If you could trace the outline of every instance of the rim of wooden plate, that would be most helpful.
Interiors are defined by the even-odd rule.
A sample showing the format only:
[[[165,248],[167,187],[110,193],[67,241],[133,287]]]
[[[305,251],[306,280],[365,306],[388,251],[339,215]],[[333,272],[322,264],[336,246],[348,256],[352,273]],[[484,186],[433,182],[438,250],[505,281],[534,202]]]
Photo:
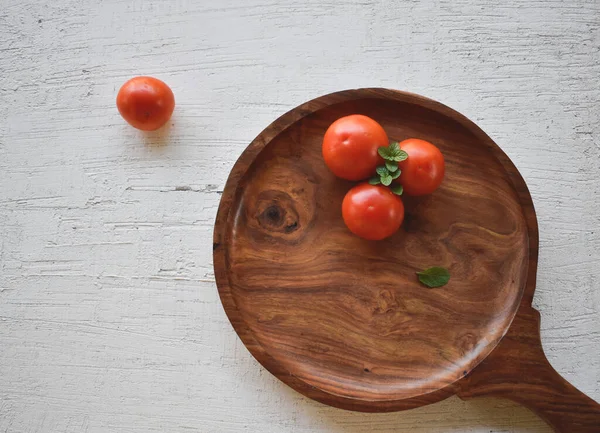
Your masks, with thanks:
[[[366,412],[388,412],[406,410],[438,402],[457,393],[457,384],[462,378],[435,391],[404,399],[388,400],[373,400],[355,399],[333,394],[310,385],[292,374],[279,364],[257,341],[251,331],[245,324],[232,295],[227,272],[227,231],[231,208],[239,193],[237,185],[260,152],[277,136],[289,127],[303,118],[331,105],[361,99],[380,99],[415,104],[442,114],[463,125],[483,143],[487,146],[497,160],[501,163],[508,175],[517,194],[526,223],[529,243],[529,253],[525,286],[521,288],[519,300],[514,307],[509,320],[499,339],[489,346],[475,365],[472,371],[495,349],[510,327],[517,313],[520,304],[531,305],[535,288],[539,242],[537,220],[531,196],[524,180],[514,164],[496,143],[472,121],[453,109],[439,102],[417,94],[384,88],[361,88],[339,91],[321,96],[299,105],[281,116],[264,129],[244,150],[232,168],[223,191],[216,217],[213,238],[213,259],[216,282],[220,298],[226,314],[234,329],[246,347],[258,362],[276,377],[295,390],[308,397],[325,404],[343,409]]]

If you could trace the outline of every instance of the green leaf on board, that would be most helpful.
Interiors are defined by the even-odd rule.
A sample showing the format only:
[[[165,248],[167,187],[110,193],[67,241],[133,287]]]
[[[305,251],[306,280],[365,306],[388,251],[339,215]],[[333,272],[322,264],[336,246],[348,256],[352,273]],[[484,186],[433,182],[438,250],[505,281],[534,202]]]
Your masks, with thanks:
[[[431,267],[423,271],[417,273],[420,282],[426,286],[430,288],[435,288],[443,286],[447,284],[450,278],[450,273],[446,268],[440,267]]]

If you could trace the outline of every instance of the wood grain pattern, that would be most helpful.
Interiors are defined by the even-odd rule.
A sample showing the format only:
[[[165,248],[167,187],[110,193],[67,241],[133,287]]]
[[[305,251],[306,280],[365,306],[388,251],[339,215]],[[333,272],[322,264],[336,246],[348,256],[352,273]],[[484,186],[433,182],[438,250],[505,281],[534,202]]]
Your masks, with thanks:
[[[521,404],[535,412],[559,433],[600,433],[600,405],[578,390],[555,371],[546,358],[540,340],[540,313],[524,303],[521,307],[508,333],[502,340],[497,348],[466,378],[458,384],[459,388],[458,395],[466,399],[481,396],[492,396],[510,399]]]
[[[438,401],[459,390],[468,397],[468,387],[460,381],[494,349],[508,329],[521,302],[530,306],[535,286],[538,240],[535,212],[526,185],[511,161],[477,126],[446,106],[416,95],[382,89],[359,89],[323,96],[289,112],[263,131],[238,160],[227,182],[215,224],[214,261],[219,292],[228,317],[250,352],[273,374],[305,395],[334,406],[361,411],[386,411],[407,409]],[[322,162],[320,147],[324,131],[336,118],[353,113],[365,114],[380,122],[394,141],[416,136],[436,143],[445,155],[448,171],[442,187],[428,198],[405,198],[408,218],[398,234],[382,242],[368,242],[351,235],[341,221],[339,208],[344,194],[352,184],[335,178]],[[417,284],[413,275],[424,263],[448,266],[453,278],[443,289],[427,290]],[[591,408],[580,415],[596,421],[596,403],[575,390],[565,407],[559,394],[547,394],[551,405],[565,408],[582,398]],[[543,374],[545,357],[534,359],[527,374],[535,378],[537,361]],[[566,425],[575,428],[591,422],[575,415]],[[494,395],[497,389],[481,387],[481,395]],[[506,386],[510,389],[510,368],[504,365]],[[555,420],[546,411],[540,410],[546,420]],[[544,407],[530,402],[529,407]]]
[[[216,244],[215,261],[217,280],[228,314],[255,356],[278,376],[293,377],[292,385],[313,397],[343,407],[362,410],[403,409],[448,396],[447,387],[466,374],[490,352],[506,330],[515,313],[525,285],[528,245],[527,225],[516,190],[501,161],[495,156],[499,150],[479,137],[449,109],[419,96],[382,90],[374,89],[344,92],[320,98],[285,115],[261,134],[237,163],[225,189],[215,231]],[[406,198],[406,219],[399,233],[384,242],[367,242],[348,233],[340,216],[341,200],[353,183],[336,179],[322,162],[321,143],[325,129],[337,118],[352,113],[366,114],[380,122],[394,141],[416,136],[437,144],[445,155],[448,171],[442,187],[433,195],[417,199]],[[414,272],[430,265],[448,266],[453,277],[450,284],[440,290],[427,290],[418,283]]]

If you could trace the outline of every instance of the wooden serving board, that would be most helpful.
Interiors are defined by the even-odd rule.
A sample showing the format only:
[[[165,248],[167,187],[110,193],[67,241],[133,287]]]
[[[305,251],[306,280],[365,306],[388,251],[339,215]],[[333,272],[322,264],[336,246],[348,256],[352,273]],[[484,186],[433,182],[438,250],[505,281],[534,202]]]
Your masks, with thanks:
[[[333,406],[359,411],[388,411],[408,409],[438,401],[456,393],[465,398],[478,395],[497,395],[517,400],[536,411],[562,432],[600,432],[600,406],[565,382],[547,363],[539,342],[539,315],[531,308],[537,264],[538,232],[532,201],[522,177],[500,148],[472,122],[444,105],[416,95],[383,89],[358,89],[324,96],[291,110],[264,130],[248,147],[233,168],[224,191],[216,221],[214,237],[214,264],[219,292],[228,317],[247,348],[270,372],[304,395]],[[392,141],[415,137],[430,141],[438,146],[446,159],[446,179],[433,195],[416,198],[404,197],[406,216],[400,232],[383,241],[367,241],[350,234],[341,219],[341,201],[353,183],[338,179],[326,168],[320,152],[324,132],[336,118],[355,113],[371,116],[383,126]],[[420,285],[414,272],[434,265],[448,267],[452,276],[449,284],[435,290]]]

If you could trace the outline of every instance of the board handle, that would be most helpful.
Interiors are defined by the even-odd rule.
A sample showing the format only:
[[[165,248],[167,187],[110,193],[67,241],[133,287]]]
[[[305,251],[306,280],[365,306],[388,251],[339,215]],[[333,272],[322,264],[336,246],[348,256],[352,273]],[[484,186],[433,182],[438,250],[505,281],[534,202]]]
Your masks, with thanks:
[[[559,433],[600,433],[600,405],[568,382],[550,365],[543,351],[540,336],[540,316],[538,311],[529,306],[522,305],[506,335],[488,357],[459,383],[460,388],[457,393],[463,399],[483,396],[507,398],[528,408],[538,415]]]

